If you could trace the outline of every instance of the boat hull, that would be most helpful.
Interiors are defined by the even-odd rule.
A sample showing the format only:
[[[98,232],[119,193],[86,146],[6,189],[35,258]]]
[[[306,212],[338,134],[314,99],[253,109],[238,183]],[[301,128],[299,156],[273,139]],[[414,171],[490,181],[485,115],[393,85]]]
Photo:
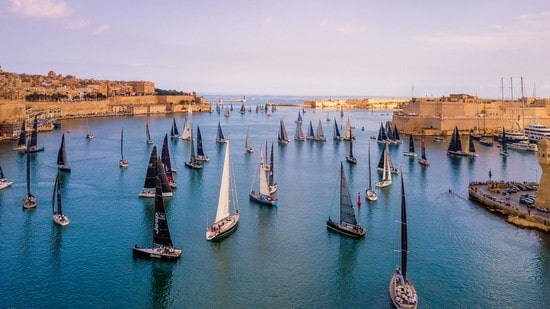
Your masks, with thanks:
[[[400,269],[398,268],[392,277],[389,287],[389,292],[393,305],[397,308],[401,308],[412,309],[417,308],[418,300],[416,291],[413,285],[409,282],[404,283],[403,285]]]
[[[240,217],[240,215],[238,212],[233,215],[223,219],[215,223],[207,230],[206,235],[206,239],[209,241],[217,241],[227,237],[228,236],[233,233],[238,225],[238,221]]]
[[[143,248],[136,245],[133,249],[133,253],[134,255],[146,258],[164,260],[175,260],[179,258],[182,254],[182,250],[173,248]]]
[[[54,214],[53,217],[53,221],[57,224],[61,226],[65,226],[69,224],[70,220],[67,216],[58,214]]]
[[[365,229],[359,226],[354,226],[336,222],[333,221],[329,218],[327,221],[327,228],[334,231],[347,236],[356,238],[360,238],[365,237],[366,233]]]
[[[0,189],[3,189],[8,187],[12,185],[14,183],[10,181],[7,180],[7,179],[4,179],[0,180]]]
[[[24,209],[31,209],[36,207],[37,205],[37,201],[35,197],[33,196],[27,196],[23,198],[22,203]]]
[[[66,165],[58,165],[58,169],[61,171],[67,172],[71,172],[71,167]]]
[[[347,156],[346,158],[347,162],[351,163],[352,164],[357,164],[357,159],[354,157]]]
[[[154,188],[152,189],[143,189],[138,195],[138,197],[150,198],[154,198],[155,196],[155,190]],[[170,192],[163,192],[162,195],[162,197],[172,197],[174,193]]]
[[[249,195],[251,201],[255,202],[259,204],[271,206],[276,206],[279,199],[268,196],[260,194],[257,194],[253,192],[252,191]]]
[[[200,161],[205,161],[205,162],[210,160],[211,159],[207,156],[195,156],[195,160]]]
[[[392,181],[390,180],[382,180],[384,181],[377,182],[375,185],[376,187],[381,188],[387,187],[391,185],[392,183]]]
[[[406,156],[412,157],[416,157],[418,155],[414,152],[404,152],[403,155]]]
[[[192,169],[201,169],[203,168],[202,164],[191,162],[185,162],[185,166]]]
[[[366,196],[367,200],[371,201],[375,201],[379,198],[378,197],[377,193],[373,190],[367,190],[366,192]]]
[[[420,159],[419,158],[418,162],[420,165],[425,166],[429,166],[430,164],[428,160]]]
[[[128,163],[126,160],[120,160],[119,165],[121,168],[127,168],[129,164]]]
[[[39,147],[31,146],[31,147],[26,149],[26,152],[30,153],[34,153],[44,151],[44,147]]]

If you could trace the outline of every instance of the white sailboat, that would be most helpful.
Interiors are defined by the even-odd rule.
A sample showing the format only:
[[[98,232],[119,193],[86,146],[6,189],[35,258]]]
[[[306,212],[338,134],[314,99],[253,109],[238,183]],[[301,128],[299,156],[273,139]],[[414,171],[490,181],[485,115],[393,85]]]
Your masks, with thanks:
[[[191,129],[190,124],[190,120],[189,122],[186,116],[184,123],[184,126],[182,136],[181,135],[182,140],[191,141],[192,139]]]
[[[383,166],[384,164],[382,179],[378,182],[374,185],[377,187],[382,188],[392,185],[392,176],[390,164],[389,157],[388,143],[386,143],[383,155]]]
[[[149,144],[153,144],[153,140],[151,138],[149,130],[148,121],[146,124],[146,139],[147,137],[146,143]]]
[[[193,112],[191,104],[189,104],[188,107],[187,113],[188,115],[192,115]]]
[[[370,144],[369,142],[368,155],[368,169],[369,179],[369,183],[368,187],[366,191],[366,198],[370,201],[376,201],[377,199],[377,192],[372,189],[371,169],[371,159],[370,148]]]
[[[70,220],[67,216],[63,214],[62,209],[61,190],[60,186],[61,188],[59,173],[58,173],[55,181],[53,194],[52,197],[52,205],[53,221],[57,224],[62,225],[60,226],[65,226],[69,224]],[[57,209],[55,209],[56,203],[57,200]]]
[[[343,138],[344,141],[348,141],[352,139],[355,139],[355,136],[352,135],[351,128],[351,124],[348,116],[346,123],[346,125]]]
[[[260,162],[259,175],[259,187],[258,192],[252,189],[249,195],[250,199],[255,202],[260,204],[272,206],[277,206],[278,198],[270,196],[269,186],[267,181],[266,172]],[[263,158],[262,154],[262,150],[260,150],[260,158]]]
[[[248,127],[246,136],[245,141],[245,148],[248,154],[249,153],[253,153],[254,151],[255,150],[251,147],[249,137],[249,129]]]
[[[5,177],[2,169],[0,165],[0,189],[3,189],[8,187],[12,185],[13,183],[14,182],[10,181],[7,179]]]
[[[127,160],[124,159],[123,144],[124,137],[123,130],[122,128],[121,133],[121,150],[120,148],[121,154],[121,160],[119,161],[119,165],[121,168],[125,168],[129,165]]]
[[[210,241],[218,240],[226,237],[234,231],[237,226],[240,215],[238,208],[238,204],[235,183],[231,173],[230,160],[230,144],[227,142],[224,158],[224,162],[220,187],[217,211],[214,224],[207,229],[206,234],[206,239]],[[230,204],[233,204],[235,210],[234,214],[230,215]]]
[[[316,132],[313,138],[316,141],[327,141],[327,139],[324,134],[323,127],[320,119],[319,118],[317,129],[316,127]]]

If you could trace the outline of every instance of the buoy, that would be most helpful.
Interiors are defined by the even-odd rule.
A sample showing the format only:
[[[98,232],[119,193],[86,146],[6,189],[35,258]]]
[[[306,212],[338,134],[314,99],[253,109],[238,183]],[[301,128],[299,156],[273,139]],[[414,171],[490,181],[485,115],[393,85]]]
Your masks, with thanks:
[[[357,202],[358,206],[362,205],[361,204],[361,197],[360,192],[358,193]]]

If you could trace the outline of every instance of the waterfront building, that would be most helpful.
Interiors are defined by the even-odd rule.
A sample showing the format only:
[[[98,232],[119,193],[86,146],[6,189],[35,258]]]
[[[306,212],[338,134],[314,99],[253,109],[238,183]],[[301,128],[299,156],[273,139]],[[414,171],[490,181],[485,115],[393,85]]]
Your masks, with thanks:
[[[542,169],[542,173],[540,178],[539,185],[535,201],[535,207],[540,208],[545,208],[547,211],[550,210],[550,140],[541,140],[538,145],[539,149],[538,156],[538,162]]]

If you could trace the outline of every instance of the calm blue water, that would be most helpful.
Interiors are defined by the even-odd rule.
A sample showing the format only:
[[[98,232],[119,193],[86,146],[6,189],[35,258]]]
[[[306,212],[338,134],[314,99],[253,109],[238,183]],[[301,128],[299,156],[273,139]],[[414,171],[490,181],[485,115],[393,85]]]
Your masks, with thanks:
[[[379,193],[379,200],[371,205],[364,201],[364,192],[368,183],[367,158],[369,136],[376,135],[380,122],[390,119],[390,112],[346,111],[344,120],[349,116],[358,139],[354,144],[354,155],[360,160],[356,166],[344,164],[354,201],[360,191],[364,202],[357,212],[358,222],[367,228],[367,236],[361,240],[350,239],[328,231],[325,222],[328,216],[338,217],[337,187],[340,163],[350,150],[347,142],[293,142],[286,146],[275,145],[275,176],[278,183],[279,206],[274,208],[249,203],[248,193],[255,180],[260,147],[276,140],[279,120],[284,119],[290,136],[294,135],[298,107],[280,107],[271,117],[253,112],[243,116],[238,113],[239,103],[233,103],[234,111],[228,119],[215,113],[192,114],[192,123],[201,126],[205,151],[211,158],[202,171],[188,170],[184,165],[190,154],[190,143],[182,141],[171,142],[172,155],[179,170],[175,177],[180,185],[166,204],[173,242],[185,252],[177,263],[163,263],[133,258],[131,247],[135,244],[150,244],[153,201],[136,197],[144,182],[146,167],[152,146],[145,143],[145,122],[149,122],[154,141],[159,147],[170,128],[172,116],[89,119],[88,123],[96,137],[90,141],[85,140],[85,120],[62,121],[62,131],[69,130],[66,140],[73,171],[62,178],[64,211],[71,219],[70,225],[64,228],[54,225],[51,218],[51,196],[57,168],[55,162],[61,134],[60,130],[39,134],[39,143],[47,150],[32,156],[32,190],[39,202],[36,210],[22,211],[21,200],[25,193],[25,157],[12,150],[12,143],[0,143],[0,163],[13,186],[0,192],[0,303],[2,307],[133,307],[346,307],[389,308],[388,284],[399,259],[399,181]],[[415,160],[403,156],[407,143],[390,148],[393,164],[403,168],[407,197],[409,224],[409,275],[419,293],[420,306],[434,308],[452,307],[505,308],[550,307],[550,236],[535,231],[520,229],[467,200],[467,183],[472,180],[486,180],[490,168],[494,179],[534,180],[542,173],[534,154],[515,152],[504,161],[496,149],[478,146],[479,158],[450,159],[445,154],[448,141],[435,144],[429,136],[427,154],[432,166],[424,169]],[[205,228],[215,217],[224,147],[214,143],[217,121],[231,140],[231,158],[239,192],[241,220],[235,233],[219,244],[205,241]],[[303,123],[322,121],[327,136],[332,137],[332,123],[326,123],[327,112],[341,122],[338,111],[306,111]],[[118,168],[120,130],[125,127],[125,156],[131,165],[125,171]],[[247,97],[247,104],[285,101],[282,97]],[[245,155],[244,140],[248,126],[256,153]],[[373,142],[371,147],[373,167],[378,161],[382,148]],[[181,130],[184,115],[176,114]],[[373,170],[373,182],[379,177]],[[300,103],[304,99],[288,99]]]

